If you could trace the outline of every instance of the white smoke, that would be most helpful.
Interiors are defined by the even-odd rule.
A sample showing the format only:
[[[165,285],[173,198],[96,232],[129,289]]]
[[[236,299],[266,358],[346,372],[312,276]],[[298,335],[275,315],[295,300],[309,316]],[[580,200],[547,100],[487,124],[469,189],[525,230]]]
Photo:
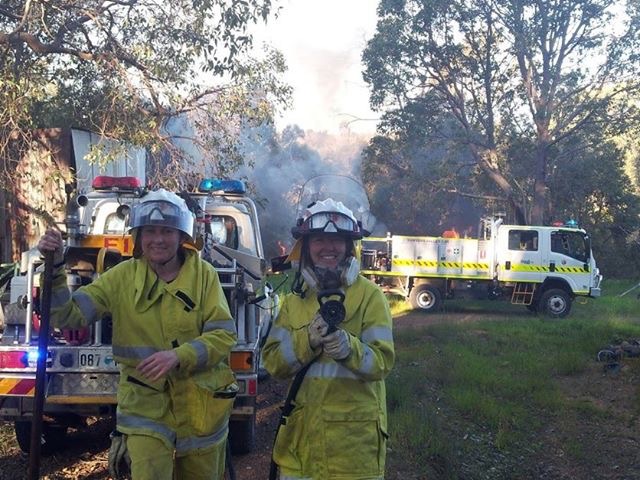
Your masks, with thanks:
[[[295,225],[297,205],[302,186],[310,179],[319,175],[330,174],[349,176],[360,182],[361,153],[368,140],[368,136],[355,134],[344,128],[338,135],[323,132],[305,131],[296,126],[286,127],[279,135],[268,125],[257,131],[253,131],[244,142],[244,153],[251,163],[237,172],[255,188],[255,197],[258,201],[262,237],[267,258],[281,255],[281,244],[288,250],[293,243],[291,228]]]

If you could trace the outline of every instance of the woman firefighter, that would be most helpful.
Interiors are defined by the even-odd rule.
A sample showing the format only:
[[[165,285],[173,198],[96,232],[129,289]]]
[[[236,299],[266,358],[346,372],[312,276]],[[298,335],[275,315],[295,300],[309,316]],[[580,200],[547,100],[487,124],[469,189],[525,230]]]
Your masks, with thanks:
[[[183,199],[163,189],[147,193],[132,210],[129,225],[135,243],[134,257],[111,268],[88,285],[70,293],[65,279],[62,236],[58,230],[48,230],[37,245],[41,252],[54,251],[54,282],[52,296],[52,318],[56,327],[76,328],[97,322],[109,313],[113,322],[113,354],[121,369],[117,396],[117,431],[112,440],[109,462],[111,476],[119,477],[120,460],[128,449],[133,480],[223,479],[229,416],[237,387],[227,359],[236,340],[236,330],[216,271],[191,248],[184,247],[193,243],[194,217]]]
[[[328,198],[309,205],[291,232],[296,241],[290,257],[298,269],[298,279],[292,292],[286,296],[263,349],[264,366],[276,378],[293,378],[274,446],[271,477],[283,480],[318,480],[341,479],[359,480],[380,479],[384,478],[387,431],[386,397],[384,380],[393,366],[395,357],[392,333],[392,320],[387,301],[379,288],[359,274],[354,242],[363,237],[362,227],[351,211],[340,202]]]

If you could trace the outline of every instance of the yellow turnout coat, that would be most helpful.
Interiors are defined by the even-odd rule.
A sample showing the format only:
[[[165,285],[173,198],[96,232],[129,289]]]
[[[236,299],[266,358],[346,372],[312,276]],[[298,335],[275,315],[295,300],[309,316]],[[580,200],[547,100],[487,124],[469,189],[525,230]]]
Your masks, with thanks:
[[[90,284],[69,294],[62,270],[55,275],[52,296],[52,318],[56,327],[77,328],[111,315],[113,323],[113,354],[121,369],[118,391],[117,427],[122,433],[150,435],[161,440],[179,456],[193,452],[223,447],[228,432],[228,421],[236,388],[234,376],[228,364],[229,353],[236,340],[236,330],[217,273],[211,265],[199,258],[196,252],[185,250],[186,259],[177,277],[170,284],[160,280],[144,258],[127,260],[107,271]],[[143,359],[156,352],[174,348],[179,358],[179,367],[158,381],[152,382],[137,372],[135,367]]]
[[[306,374],[295,400],[295,408],[279,430],[272,455],[280,470],[281,478],[292,479],[335,480],[367,480],[384,478],[387,431],[386,397],[384,379],[393,367],[395,357],[392,334],[392,319],[386,299],[378,287],[360,275],[355,283],[345,289],[345,319],[340,327],[348,333],[352,353],[344,360],[336,361],[322,354],[321,349],[313,350],[309,345],[307,328],[318,310],[317,292],[309,289],[303,297],[291,294],[285,297],[281,310],[269,335],[263,351],[264,365],[271,374],[280,378],[291,378],[305,365],[315,359]]]

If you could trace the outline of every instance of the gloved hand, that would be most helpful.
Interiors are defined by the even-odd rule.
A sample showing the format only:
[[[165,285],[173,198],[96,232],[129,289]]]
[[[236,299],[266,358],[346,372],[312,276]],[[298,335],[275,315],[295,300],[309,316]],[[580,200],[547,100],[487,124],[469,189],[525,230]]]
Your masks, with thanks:
[[[328,329],[328,325],[321,316],[319,312],[317,312],[311,323],[308,327],[309,343],[312,349],[316,349],[323,343],[324,337],[327,333]]]
[[[108,457],[109,472],[111,477],[115,480],[124,479],[126,474],[130,472],[131,460],[126,445],[126,436],[117,430],[115,430],[110,434],[111,442]]]
[[[344,360],[351,354],[351,348],[348,334],[343,329],[337,329],[336,331],[328,335],[323,338],[323,349],[325,354],[335,360]]]

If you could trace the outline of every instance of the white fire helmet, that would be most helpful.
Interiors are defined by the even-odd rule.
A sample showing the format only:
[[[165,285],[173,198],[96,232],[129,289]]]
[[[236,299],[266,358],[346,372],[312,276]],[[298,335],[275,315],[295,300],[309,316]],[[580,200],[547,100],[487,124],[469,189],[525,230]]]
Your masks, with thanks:
[[[141,199],[141,202],[133,206],[129,224],[129,231],[145,226],[159,226],[173,228],[178,230],[188,235],[190,243],[194,241],[194,214],[189,210],[185,201],[177,195],[164,189],[160,189],[150,192]]]
[[[363,237],[362,227],[353,214],[343,203],[328,198],[324,200],[315,202],[305,209],[301,218],[297,219],[296,226],[292,228],[292,235],[297,240],[286,260],[296,263],[300,269],[300,272],[307,285],[312,288],[319,288],[323,284],[319,280],[313,266],[306,263],[303,253],[303,239],[311,234],[322,233],[334,234],[352,240],[357,240]],[[340,280],[343,286],[348,286],[354,283],[359,273],[359,262],[355,255],[355,251],[350,251],[338,269],[340,276]]]
[[[328,198],[326,200],[318,201],[307,207],[292,229],[292,235],[296,239],[316,233],[333,233],[341,235],[354,240],[361,239],[363,235],[361,224],[357,220],[351,211],[341,202]]]

